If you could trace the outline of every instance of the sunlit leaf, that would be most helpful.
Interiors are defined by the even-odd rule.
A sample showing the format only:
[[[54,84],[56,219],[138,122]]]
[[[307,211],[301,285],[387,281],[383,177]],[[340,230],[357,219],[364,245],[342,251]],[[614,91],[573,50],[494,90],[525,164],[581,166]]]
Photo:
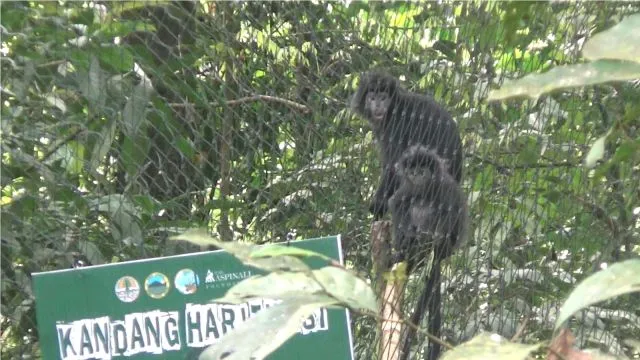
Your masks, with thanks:
[[[489,101],[498,100],[521,96],[527,96],[531,98],[536,99],[545,93],[560,89],[598,84],[613,81],[631,80],[640,78],[640,63],[627,61],[611,60],[600,60],[590,63],[562,66],[554,68],[547,72],[539,74],[531,74],[517,80],[507,80],[500,89],[492,90],[487,99]]]
[[[102,160],[108,153],[112,145],[115,138],[117,127],[117,123],[115,120],[111,120],[107,126],[103,128],[98,136],[97,141],[94,147],[89,165],[89,169],[90,173],[95,174]]]
[[[51,105],[59,109],[63,114],[67,112],[67,107],[64,101],[58,97],[53,95],[47,95],[49,96],[45,96],[46,101]]]
[[[596,34],[586,41],[583,48],[583,54],[586,58],[591,60],[602,59],[616,59],[634,61],[640,63],[640,14],[635,14],[625,18],[619,23],[609,29]]]
[[[94,200],[89,203],[99,211],[109,215],[110,222],[109,224],[112,235],[115,240],[120,241],[128,245],[139,245],[143,239],[143,235],[142,230],[137,221],[139,217],[138,211],[130,200],[126,196],[119,194],[110,194]]]
[[[539,348],[542,344],[530,345],[510,342],[506,339],[497,334],[481,333],[472,339],[443,354],[442,360],[454,360],[458,359],[471,360],[487,360],[485,359],[499,360],[503,359],[506,360],[527,359],[529,354]]]
[[[561,308],[555,326],[556,330],[577,311],[593,304],[627,293],[640,291],[640,259],[633,259],[614,264],[590,276],[581,282],[572,292]]]
[[[593,168],[599,160],[603,158],[605,149],[606,142],[606,138],[607,138],[611,131],[611,130],[606,134],[599,138],[594,142],[587,155],[584,162],[585,167],[589,168]]]
[[[77,246],[80,252],[90,261],[92,265],[97,265],[104,264],[105,262],[104,256],[96,244],[90,241],[84,240],[79,240]]]
[[[69,44],[75,46],[79,48],[83,48],[89,41],[89,39],[87,36],[83,35],[76,38],[72,39],[68,41]]]
[[[91,54],[89,62],[89,68],[88,73],[77,73],[78,86],[81,92],[88,101],[90,105],[96,108],[102,108],[106,101],[106,81],[105,76],[97,58]]]
[[[192,229],[184,233],[172,237],[169,239],[188,241],[197,245],[202,246],[213,245],[226,251],[244,263],[251,266],[268,271],[284,270],[295,271],[308,271],[309,267],[300,259],[296,257],[282,254],[302,254],[306,255],[311,254],[316,255],[315,253],[293,247],[289,250],[280,250],[278,251],[279,247],[273,245],[261,246],[234,241],[235,242],[224,242],[210,236],[205,229]],[[278,257],[273,255],[277,253],[263,248],[267,248],[271,247],[278,252]]]
[[[216,299],[214,302],[239,304],[245,302],[251,298],[286,299],[294,297],[298,297],[304,294],[309,295],[322,293],[323,289],[318,282],[313,279],[308,273],[295,272],[276,272],[265,275],[257,275],[246,279],[238,283],[228,290],[223,298]]]
[[[125,137],[122,143],[120,154],[120,158],[124,166],[124,168],[127,173],[132,179],[139,175],[140,169],[148,158],[149,151],[151,147],[149,139],[145,134],[138,134],[134,137]]]
[[[289,299],[285,302],[269,307],[258,312],[256,316],[241,324],[234,330],[228,333],[216,344],[206,349],[200,356],[199,360],[245,360],[250,359],[261,360],[283,344],[287,340],[298,332],[303,322],[317,309],[332,304],[333,300],[329,299],[322,301],[316,298],[301,297],[294,299]]]
[[[123,117],[123,131],[126,136],[133,137],[137,136],[146,119],[146,112],[147,106],[154,89],[150,79],[143,75],[144,76],[140,83],[135,86],[132,93],[128,99],[123,110],[122,119]]]
[[[331,296],[337,299],[342,303],[354,309],[364,309],[376,312],[378,308],[376,296],[372,289],[367,283],[344,268],[340,267],[327,266],[317,270],[313,270],[314,277]]]
[[[308,257],[319,257],[328,261],[333,261],[333,259],[327,256],[313,251],[300,248],[292,246],[281,245],[277,244],[270,244],[263,246],[259,247],[252,251],[250,255],[253,258],[271,257],[287,255],[289,256]]]

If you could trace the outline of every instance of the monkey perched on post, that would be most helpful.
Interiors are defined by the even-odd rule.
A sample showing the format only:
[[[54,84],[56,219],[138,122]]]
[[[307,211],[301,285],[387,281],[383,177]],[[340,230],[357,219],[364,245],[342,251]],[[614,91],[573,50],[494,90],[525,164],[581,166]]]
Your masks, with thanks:
[[[433,150],[450,164],[449,171],[458,183],[462,178],[462,147],[457,125],[446,110],[429,96],[412,93],[401,87],[397,79],[388,75],[374,72],[364,75],[361,79],[360,84],[351,102],[351,109],[368,120],[372,126],[375,137],[380,146],[383,170],[379,186],[370,205],[370,210],[376,220],[380,219],[388,210],[388,200],[399,186],[395,175],[394,165],[407,148],[413,145],[423,145]]]
[[[446,110],[431,97],[410,92],[401,87],[397,79],[389,75],[372,72],[363,76],[351,103],[351,109],[368,120],[372,127],[381,151],[382,171],[380,183],[370,205],[370,211],[376,220],[380,219],[391,206],[394,231],[395,262],[407,261],[407,274],[411,273],[416,267],[422,265],[426,256],[433,252],[434,259],[426,284],[411,318],[412,323],[419,325],[428,305],[429,311],[428,331],[435,336],[440,336],[440,261],[448,257],[459,242],[466,226],[466,202],[459,184],[462,179],[462,144],[457,125]],[[415,331],[409,329],[403,341],[401,359],[407,359]],[[436,360],[440,350],[440,346],[430,341],[428,360]],[[463,209],[464,216],[459,220],[453,219],[454,209],[449,211],[449,207]],[[430,186],[439,189],[423,192]],[[438,191],[446,191],[442,196]]]
[[[432,150],[420,145],[409,147],[395,165],[396,176],[398,177],[399,187],[389,200],[389,208],[392,214],[394,245],[396,252],[395,262],[406,260],[408,270],[423,266],[427,256],[433,251],[433,260],[426,285],[418,300],[410,321],[419,326],[425,309],[429,308],[428,330],[433,336],[440,337],[440,262],[450,256],[455,249],[459,247],[466,237],[468,222],[468,213],[465,195],[456,180],[449,174],[445,161]],[[401,359],[407,359],[415,333],[414,328],[408,328],[403,339]],[[436,359],[440,351],[439,344],[430,342],[427,359]]]

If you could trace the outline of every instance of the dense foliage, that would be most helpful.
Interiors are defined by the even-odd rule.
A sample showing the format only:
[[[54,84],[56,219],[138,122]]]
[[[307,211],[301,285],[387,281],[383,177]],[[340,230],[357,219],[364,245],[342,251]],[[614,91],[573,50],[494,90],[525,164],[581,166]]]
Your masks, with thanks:
[[[555,92],[530,100],[486,101],[487,92],[509,79],[579,61],[583,42],[640,9],[638,3],[596,2],[471,2],[384,3],[176,2],[5,2],[1,4],[2,165],[0,178],[2,189],[2,357],[12,358],[38,353],[30,275],[34,272],[68,268],[79,261],[100,264],[201,250],[191,245],[167,241],[168,237],[189,228],[207,226],[222,240],[244,240],[260,243],[341,233],[349,266],[366,275],[370,269],[368,200],[376,184],[379,165],[369,126],[346,109],[360,72],[376,66],[399,76],[411,90],[428,92],[448,107],[461,128],[465,150],[465,188],[470,198],[473,234],[470,243],[448,263],[445,278],[446,335],[454,344],[486,328],[511,338],[526,319],[526,330],[518,335],[533,340],[549,337],[559,303],[578,280],[596,269],[597,264],[631,257],[640,245],[640,93],[637,82],[626,81]],[[574,324],[579,341],[601,345],[614,352],[622,352],[624,338],[640,338],[638,297],[624,296],[608,304],[590,307]],[[358,358],[367,358],[374,332],[368,321],[356,318],[355,333]],[[603,157],[594,170],[582,164],[594,141],[608,134]]]

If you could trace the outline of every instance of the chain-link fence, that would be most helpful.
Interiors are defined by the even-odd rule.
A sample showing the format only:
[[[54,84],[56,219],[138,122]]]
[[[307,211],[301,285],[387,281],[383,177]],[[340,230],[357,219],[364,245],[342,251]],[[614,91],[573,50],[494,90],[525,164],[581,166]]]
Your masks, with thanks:
[[[348,265],[367,277],[371,274],[369,201],[379,180],[380,162],[369,124],[347,108],[361,72],[376,67],[399,77],[410,91],[432,94],[457,120],[464,146],[464,190],[468,194],[472,221],[470,241],[445,264],[443,272],[444,337],[454,345],[485,329],[525,341],[548,339],[559,304],[578,280],[596,270],[597,264],[625,258],[638,246],[639,170],[637,164],[601,166],[598,182],[581,163],[592,142],[624,118],[626,136],[638,139],[640,95],[630,82],[556,93],[536,99],[486,103],[486,93],[507,79],[577,61],[585,38],[640,10],[638,3],[596,2],[573,3],[503,2],[349,3],[284,2],[2,2],[2,357],[11,358],[38,356],[30,273],[203,250],[166,238],[187,229],[206,226],[224,241],[243,240],[259,243],[341,234]],[[628,351],[622,339],[640,337],[638,297],[627,297],[586,310],[572,324],[581,344],[595,344],[617,353]],[[356,316],[354,327],[357,359],[371,359],[376,328],[373,320]],[[409,300],[419,293],[420,279],[406,293]]]

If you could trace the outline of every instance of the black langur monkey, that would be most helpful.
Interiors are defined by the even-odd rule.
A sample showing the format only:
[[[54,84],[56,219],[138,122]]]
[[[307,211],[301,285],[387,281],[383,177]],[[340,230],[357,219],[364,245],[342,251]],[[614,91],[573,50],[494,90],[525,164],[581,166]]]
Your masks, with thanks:
[[[424,289],[420,295],[410,321],[419,326],[426,308],[429,308],[428,330],[431,335],[440,337],[441,318],[440,309],[441,294],[440,281],[440,262],[450,256],[455,249],[459,247],[466,237],[468,222],[468,212],[465,194],[456,180],[449,172],[445,161],[433,151],[423,146],[417,145],[409,148],[394,165],[399,187],[389,200],[389,208],[392,214],[395,257],[394,262],[406,260],[408,270],[423,266],[427,256],[433,251],[433,261]],[[407,328],[403,338],[401,360],[408,359],[415,332],[414,328]],[[436,360],[440,352],[440,344],[429,341],[427,360]]]
[[[437,216],[443,214],[435,205],[422,211],[419,206],[413,206],[403,210],[401,205],[406,204],[399,200],[408,196],[410,190],[418,190],[418,187],[412,188],[406,177],[401,181],[396,175],[396,164],[405,151],[414,145],[421,145],[443,160],[439,166],[430,170],[447,181],[439,183],[445,188],[462,190],[454,186],[462,182],[462,144],[458,128],[448,112],[431,97],[410,92],[401,87],[397,79],[387,74],[371,72],[361,77],[360,84],[351,102],[351,109],[368,120],[372,127],[381,152],[382,168],[381,180],[369,208],[375,220],[382,218],[389,208],[389,200],[404,181],[402,196],[394,198],[394,228],[399,229],[408,224],[417,224],[424,220],[419,229],[426,229],[434,224],[435,219],[431,219],[431,215]],[[411,317],[413,324],[419,324],[428,304],[429,312],[429,332],[438,337],[440,330],[440,261],[449,255],[441,247],[425,246],[425,250],[434,252],[434,261],[423,292]],[[411,259],[413,245],[425,241],[434,242],[432,238],[404,236],[401,230],[395,244],[399,250],[395,261],[408,260],[407,274],[411,273],[415,265],[422,263]],[[409,330],[403,345],[404,352],[402,359],[406,359],[415,334],[414,330]],[[431,343],[428,360],[435,360],[439,353],[439,345]],[[411,246],[403,251],[407,243]],[[420,215],[420,216],[411,218],[410,215]],[[413,194],[419,198],[421,194]],[[443,244],[447,240],[440,240]]]
[[[401,87],[397,79],[387,74],[372,72],[361,76],[360,84],[351,102],[351,109],[370,122],[381,150],[382,172],[380,183],[370,205],[370,211],[374,216],[374,221],[379,219],[388,211],[388,200],[398,187],[394,165],[407,148],[413,145],[423,145],[436,151],[438,155],[448,161],[450,173],[457,182],[462,180],[462,147],[457,125],[446,110],[431,97],[410,92]]]

